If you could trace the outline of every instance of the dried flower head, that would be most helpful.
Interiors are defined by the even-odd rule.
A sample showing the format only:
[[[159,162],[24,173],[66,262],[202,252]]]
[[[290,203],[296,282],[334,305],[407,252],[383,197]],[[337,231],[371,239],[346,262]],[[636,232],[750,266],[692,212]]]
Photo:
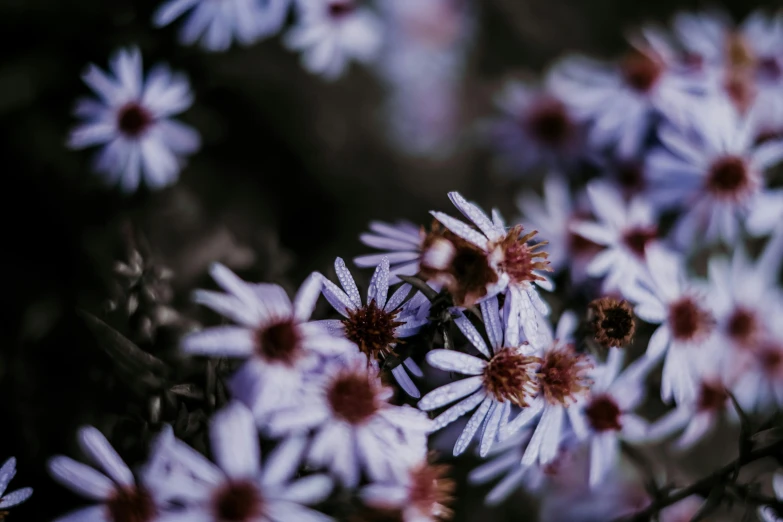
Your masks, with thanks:
[[[565,344],[546,352],[541,365],[537,373],[541,392],[548,403],[567,406],[575,401],[578,396],[588,391],[593,381],[586,375],[593,366],[589,358],[584,354],[577,353],[572,344]]]
[[[618,300],[611,297],[604,297],[593,301],[588,305],[591,313],[591,323],[594,340],[604,348],[617,347],[625,347],[629,345],[635,332],[635,320],[632,306],[626,300]]]
[[[537,391],[536,372],[541,363],[541,359],[534,356],[524,355],[514,348],[505,347],[497,351],[487,364],[482,375],[484,388],[499,402],[509,402],[521,407],[528,407],[528,400],[534,396]]]

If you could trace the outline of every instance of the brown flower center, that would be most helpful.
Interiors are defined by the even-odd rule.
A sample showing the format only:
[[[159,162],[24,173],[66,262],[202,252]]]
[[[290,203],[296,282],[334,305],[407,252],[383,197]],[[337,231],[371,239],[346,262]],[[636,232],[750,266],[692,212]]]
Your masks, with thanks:
[[[383,354],[391,353],[393,344],[398,341],[395,336],[395,329],[405,323],[395,320],[400,310],[387,312],[377,306],[374,299],[368,305],[348,312],[350,317],[342,320],[346,337],[357,345],[363,353],[376,359]]]
[[[411,470],[411,482],[409,488],[409,504],[415,507],[422,515],[432,517],[432,520],[439,519],[449,519],[452,511],[445,506],[453,501],[453,494],[456,488],[456,483],[448,477],[448,465],[430,465],[425,463]]]
[[[255,338],[255,345],[256,353],[262,358],[269,361],[283,363],[291,366],[301,354],[301,335],[298,327],[295,321],[291,317],[278,322],[267,325],[256,331]]]
[[[139,104],[134,102],[130,102],[119,109],[117,116],[117,124],[120,132],[131,137],[138,137],[147,130],[152,123],[154,119],[151,113]]]
[[[708,382],[702,381],[700,387],[697,406],[698,409],[704,411],[710,411],[719,410],[724,408],[729,397],[725,388],[722,384],[715,382]]]
[[[711,330],[714,324],[713,318],[709,312],[700,307],[698,303],[691,297],[685,296],[674,302],[669,305],[668,321],[671,329],[673,338],[678,341],[697,341],[704,338]]]
[[[590,302],[589,308],[593,315],[591,320],[595,342],[606,348],[627,346],[631,341],[635,332],[635,324],[633,310],[630,304],[624,300],[620,301],[610,297],[604,297]]]
[[[658,236],[657,228],[653,226],[645,227],[639,226],[626,231],[623,236],[623,242],[638,258],[643,259],[645,258],[646,247],[650,242],[655,240]]]
[[[327,393],[327,399],[335,416],[342,419],[350,424],[357,425],[362,424],[373,416],[380,408],[376,394],[377,390],[370,379],[370,374],[365,371],[354,369],[347,369],[336,376],[329,386]]]
[[[593,382],[586,376],[592,365],[586,355],[576,353],[572,345],[568,344],[551,350],[545,354],[543,363],[538,371],[539,386],[545,398],[549,403],[567,406],[576,399],[576,396],[587,391]]]
[[[621,63],[621,71],[624,79],[627,85],[634,90],[640,93],[647,93],[655,86],[663,72],[664,68],[660,59],[651,52],[643,52],[638,50],[634,50],[627,54],[623,59]]]
[[[257,520],[263,513],[263,498],[257,486],[249,481],[230,481],[216,491],[212,500],[212,508],[215,519],[221,522],[251,522]]]
[[[779,375],[783,369],[783,348],[776,344],[771,343],[763,345],[756,354],[763,369],[767,374],[774,375]]]
[[[489,361],[483,372],[483,383],[485,388],[497,401],[502,402],[508,401],[520,407],[526,407],[528,399],[535,395],[537,388],[535,380],[535,370],[541,363],[541,359],[537,357],[522,355],[514,348],[505,347],[499,350]]]
[[[158,512],[152,497],[145,489],[137,487],[126,487],[116,489],[110,498],[106,501],[106,506],[109,516],[110,522],[150,522],[156,518]]]
[[[531,282],[537,280],[544,280],[542,276],[535,274],[533,270],[551,271],[547,253],[538,249],[546,245],[546,240],[530,245],[526,244],[537,234],[536,230],[521,236],[524,228],[520,225],[515,225],[509,232],[505,238],[499,241],[497,246],[502,254],[502,259],[498,265],[500,269],[508,275],[513,283]]]
[[[585,410],[586,417],[595,431],[616,431],[622,428],[620,420],[621,410],[613,398],[606,394],[602,394],[593,397]]]
[[[753,188],[755,184],[748,167],[742,158],[734,156],[726,156],[715,161],[711,167],[706,179],[707,187],[715,196],[724,199],[736,200]]]
[[[745,346],[750,346],[757,340],[760,332],[760,326],[755,313],[751,310],[741,307],[737,307],[729,317],[726,326],[726,331],[729,337],[738,344]]]
[[[341,18],[346,16],[352,13],[356,8],[355,4],[351,1],[333,1],[328,5],[329,15],[333,18]]]
[[[531,136],[539,142],[546,146],[553,147],[563,146],[572,137],[575,127],[568,114],[566,107],[561,101],[551,97],[545,97],[538,101],[526,116],[525,124]]]

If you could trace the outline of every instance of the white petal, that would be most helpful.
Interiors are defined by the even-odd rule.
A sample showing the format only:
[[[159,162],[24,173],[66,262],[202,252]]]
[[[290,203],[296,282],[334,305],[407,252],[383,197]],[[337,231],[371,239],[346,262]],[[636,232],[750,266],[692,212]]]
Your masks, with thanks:
[[[429,364],[444,371],[453,371],[467,375],[478,375],[482,374],[487,365],[486,361],[471,355],[453,350],[439,349],[435,349],[427,353],[426,358]]]
[[[75,492],[94,500],[105,500],[111,497],[115,489],[114,483],[108,478],[94,469],[88,466],[63,456],[57,456],[49,460],[48,465],[49,472],[54,479]]]
[[[347,268],[343,259],[338,257],[335,261],[334,267],[341,285],[355,308],[361,308],[362,304],[359,292],[353,277]]]
[[[469,219],[476,225],[483,234],[493,241],[503,238],[503,234],[493,222],[480,208],[464,199],[458,192],[449,192],[448,196],[454,205]]]
[[[492,397],[486,396],[479,407],[471,417],[456,442],[453,451],[453,455],[457,456],[461,454],[465,451],[478,430],[481,426],[488,412],[490,407],[493,403]]]
[[[135,483],[133,475],[131,471],[100,431],[93,427],[89,426],[80,429],[78,435],[78,439],[81,449],[87,455],[106,472],[108,476],[121,486],[133,486]]]
[[[8,485],[15,475],[16,473],[16,460],[13,456],[4,463],[0,469],[0,496],[4,493],[8,486]]]
[[[441,212],[433,211],[430,213],[447,228],[456,235],[478,247],[481,250],[486,251],[488,247],[488,241],[486,237],[466,224]]]
[[[258,473],[260,465],[260,457],[258,437],[252,414],[245,406],[238,402],[234,401],[219,411],[213,416],[210,426],[210,436],[214,460],[228,476],[235,479],[255,477]]]
[[[3,496],[0,500],[0,509],[11,507],[19,504],[30,498],[33,492],[33,489],[29,487],[16,490],[11,492]]]
[[[385,309],[388,292],[389,282],[389,261],[388,257],[384,257],[381,262],[377,267],[371,279],[368,291],[368,305],[374,300],[378,308]]]
[[[483,401],[486,395],[483,391],[477,391],[472,395],[453,406],[438,416],[433,421],[433,432],[441,429],[455,420],[473,409]],[[428,396],[424,397],[424,401]]]
[[[184,336],[182,340],[182,348],[184,352],[197,355],[205,355],[229,357],[247,357],[251,355],[255,346],[251,330],[244,327],[232,326],[210,328]]]
[[[418,402],[418,408],[424,411],[429,411],[438,408],[467,396],[482,387],[482,378],[478,376],[467,378],[444,385],[428,393]]]
[[[317,273],[312,273],[300,287],[294,299],[293,305],[295,318],[300,321],[304,322],[310,319],[321,291],[323,283],[323,277]]]
[[[454,319],[454,322],[460,330],[468,339],[480,352],[490,358],[490,352],[482,336],[466,316],[460,311]]]

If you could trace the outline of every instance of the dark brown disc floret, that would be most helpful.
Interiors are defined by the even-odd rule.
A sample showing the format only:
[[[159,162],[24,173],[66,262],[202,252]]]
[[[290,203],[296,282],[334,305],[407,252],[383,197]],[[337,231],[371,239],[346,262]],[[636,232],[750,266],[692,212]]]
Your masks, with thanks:
[[[498,350],[488,363],[483,372],[483,380],[484,388],[499,402],[509,402],[521,407],[528,407],[528,400],[535,395],[537,388],[536,377],[535,373],[541,364],[541,359],[534,356],[523,355],[515,348],[506,347]]]
[[[542,364],[537,375],[541,392],[549,404],[559,404],[567,407],[576,400],[577,396],[587,392],[593,381],[586,375],[593,366],[588,357],[584,354],[577,353],[572,344],[564,344],[556,347],[545,353]]]
[[[529,134],[538,142],[549,147],[563,147],[572,139],[576,129],[575,124],[569,115],[566,106],[559,100],[552,97],[546,96],[537,100],[525,116],[524,124]]]
[[[589,403],[585,410],[585,414],[589,422],[593,429],[599,432],[604,431],[617,431],[623,428],[620,421],[621,411],[616,401],[609,394],[600,394],[591,398]]]
[[[354,12],[356,8],[356,6],[353,0],[332,0],[328,5],[329,14],[332,18],[339,19],[344,17]]]
[[[158,511],[151,495],[148,491],[140,487],[122,487],[115,490],[111,496],[106,502],[106,506],[111,522],[151,522],[157,517]]]
[[[214,492],[212,500],[212,512],[216,520],[222,522],[252,522],[258,519],[263,513],[263,498],[257,485],[248,480],[230,480]]]
[[[698,397],[697,408],[702,411],[714,411],[723,409],[729,399],[728,393],[723,385],[718,382],[702,381],[700,385],[699,393]]]
[[[120,132],[130,137],[135,138],[141,135],[150,127],[154,120],[153,116],[146,108],[135,102],[129,102],[118,110],[117,117],[117,125]]]
[[[623,244],[639,259],[644,260],[647,245],[658,238],[658,231],[656,226],[637,226],[626,230],[623,234]]]
[[[453,494],[456,489],[456,482],[448,477],[449,466],[445,465],[429,464],[425,462],[410,471],[410,483],[408,489],[409,494],[408,503],[424,516],[429,516],[433,520],[448,520],[453,512],[446,506],[454,500]]]
[[[759,320],[753,310],[743,307],[736,307],[726,321],[726,334],[736,343],[744,347],[751,347],[758,342],[762,332]]]
[[[632,307],[627,301],[615,299],[611,297],[605,297],[592,301],[589,306],[592,316],[591,323],[594,339],[598,344],[606,348],[613,347],[625,347],[630,344],[635,332],[635,319]]]
[[[405,323],[396,320],[399,310],[388,312],[377,306],[373,299],[368,305],[348,311],[348,317],[342,320],[346,337],[357,345],[361,351],[370,357],[376,358],[391,353],[394,345],[397,341],[395,334],[396,329]]]
[[[366,369],[358,368],[349,368],[338,373],[328,385],[326,392],[327,400],[335,416],[353,425],[359,425],[364,423],[375,415],[381,406],[378,394],[378,385],[371,380],[371,376]]]
[[[736,156],[724,156],[713,162],[705,180],[707,190],[717,198],[725,200],[736,201],[741,199],[753,191],[758,186],[758,181],[746,162],[743,158]]]
[[[546,240],[532,244],[528,244],[536,235],[538,231],[533,231],[523,235],[523,228],[520,224],[512,227],[506,237],[499,241],[494,250],[500,251],[501,259],[498,265],[500,270],[507,274],[513,283],[519,284],[532,281],[545,279],[541,276],[533,271],[552,271],[547,258],[549,253],[538,250],[547,244]]]
[[[272,362],[282,363],[290,366],[302,355],[302,336],[297,322],[292,318],[286,318],[261,326],[255,333],[255,350],[257,355],[263,359]]]
[[[673,339],[677,341],[690,342],[697,342],[704,339],[713,329],[715,322],[713,317],[707,310],[703,309],[697,301],[692,296],[684,296],[669,305],[668,320],[672,334]]]
[[[664,65],[658,56],[653,52],[644,52],[640,50],[633,50],[624,57],[621,62],[621,72],[626,84],[632,89],[640,93],[649,93],[657,83],[661,76],[664,70]]]

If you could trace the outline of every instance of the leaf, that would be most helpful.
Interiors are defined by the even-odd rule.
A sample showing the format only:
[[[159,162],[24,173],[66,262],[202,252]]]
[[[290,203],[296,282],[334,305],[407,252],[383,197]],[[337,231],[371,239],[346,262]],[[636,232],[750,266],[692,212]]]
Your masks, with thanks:
[[[179,396],[201,400],[205,397],[204,392],[196,387],[197,386],[193,384],[186,383],[173,386],[170,389],[171,392]]]
[[[415,276],[397,275],[403,281],[410,284],[415,288],[422,292],[422,293],[431,303],[435,300],[439,294],[436,290],[431,287],[424,281]]]

